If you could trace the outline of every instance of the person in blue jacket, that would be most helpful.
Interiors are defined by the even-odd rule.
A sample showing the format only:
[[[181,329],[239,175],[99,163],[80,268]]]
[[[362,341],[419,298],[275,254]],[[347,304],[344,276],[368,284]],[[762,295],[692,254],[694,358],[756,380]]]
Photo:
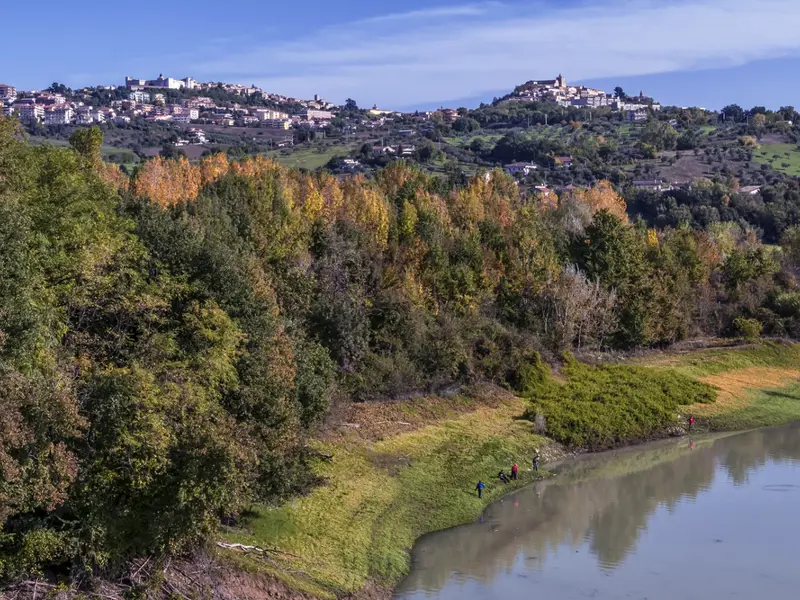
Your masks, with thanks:
[[[482,492],[485,487],[485,485],[480,479],[476,486],[476,488],[478,495],[479,499],[483,498],[482,497]]]

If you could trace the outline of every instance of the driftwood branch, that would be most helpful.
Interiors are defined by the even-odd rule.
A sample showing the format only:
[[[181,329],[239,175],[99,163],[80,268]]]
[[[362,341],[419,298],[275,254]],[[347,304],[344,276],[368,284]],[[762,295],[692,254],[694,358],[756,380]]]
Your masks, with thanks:
[[[251,546],[237,543],[233,544],[222,542],[217,542],[216,545],[221,548],[243,552],[247,554],[255,554],[269,563],[274,567],[279,570],[294,574],[299,574],[308,575],[303,570],[295,570],[285,569],[276,563],[268,554],[279,555],[299,559],[302,557],[276,549],[262,548],[255,546]]]
[[[147,558],[131,577],[132,580],[136,578],[142,570],[146,567],[149,562],[151,558],[151,557],[148,556]]]
[[[267,548],[263,548],[255,546],[250,546],[236,543],[232,544],[222,542],[218,542],[215,544],[219,547],[232,550],[237,550],[245,552],[253,552],[261,554],[271,553],[274,554],[278,554],[295,558],[300,558],[299,556],[277,549]]]

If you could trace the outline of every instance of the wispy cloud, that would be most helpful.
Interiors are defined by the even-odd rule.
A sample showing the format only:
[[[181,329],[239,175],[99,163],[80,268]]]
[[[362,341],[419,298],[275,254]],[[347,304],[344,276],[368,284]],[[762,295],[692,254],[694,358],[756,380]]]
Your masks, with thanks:
[[[639,75],[744,64],[754,60],[800,54],[800,2],[796,0],[681,0],[668,4],[645,0],[595,1],[565,9],[551,4],[516,6],[505,4],[474,4],[389,15],[322,30],[292,40],[255,44],[246,50],[196,64],[192,71],[203,77],[246,79],[273,91],[301,96],[320,93],[338,102],[350,96],[360,101],[395,107],[477,96],[506,88],[532,78],[551,77],[561,71],[572,80]]]
[[[355,23],[363,25],[382,23],[397,23],[424,20],[435,18],[473,17],[484,16],[492,10],[502,9],[503,5],[499,2],[484,2],[486,3],[457,6],[434,7],[418,10],[396,13],[391,13],[384,15],[366,18]]]

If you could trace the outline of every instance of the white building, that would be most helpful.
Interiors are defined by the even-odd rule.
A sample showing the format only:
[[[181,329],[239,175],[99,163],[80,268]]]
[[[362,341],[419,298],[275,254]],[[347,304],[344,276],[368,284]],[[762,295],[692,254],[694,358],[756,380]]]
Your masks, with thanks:
[[[76,123],[79,125],[87,125],[91,124],[95,122],[95,112],[93,108],[85,106],[80,106],[76,111]]]
[[[125,82],[126,88],[133,90],[139,90],[145,88],[183,89],[187,86],[187,82],[191,82],[192,87],[196,87],[197,83],[189,77],[183,80],[174,79],[169,77],[164,77],[161,74],[154,80],[133,79],[129,77],[125,77]]]
[[[666,183],[662,180],[634,180],[632,183],[635,188],[639,189],[648,190],[652,191],[659,192],[669,191],[673,189],[670,185]]]
[[[205,133],[202,129],[198,128],[190,128],[187,133],[190,140],[193,144],[199,144],[199,145],[207,143],[207,139]]]
[[[191,123],[192,119],[189,114],[185,113],[178,114],[172,115],[172,120],[177,123],[187,124]]]
[[[538,169],[538,166],[534,164],[521,162],[517,162],[506,165],[504,168],[506,172],[511,175],[515,175],[520,174],[524,176],[528,175],[533,171]]]
[[[306,119],[310,121],[328,121],[333,119],[334,115],[330,111],[314,110],[308,110],[306,115]]]
[[[290,130],[292,123],[289,119],[284,120],[278,119],[273,120],[262,121],[262,126],[274,129]]]
[[[0,84],[0,101],[12,101],[16,99],[17,95],[17,91],[15,87],[10,85],[4,84]]]
[[[96,122],[100,123],[114,119],[116,117],[116,113],[113,109],[105,107],[101,107],[92,112]]]
[[[142,91],[134,91],[129,94],[129,99],[138,103],[146,104],[144,103],[150,103],[151,99],[150,93]]]
[[[631,122],[644,122],[649,120],[649,111],[643,108],[636,110],[630,110],[626,112],[626,121]]]
[[[20,105],[17,103],[18,114],[21,122],[26,123],[34,123],[32,122],[40,123],[44,118],[44,107],[36,104],[24,104]]]
[[[259,108],[254,111],[255,115],[259,120],[264,121],[269,121],[288,120],[289,117],[287,113],[282,112],[266,108]]]
[[[44,125],[68,125],[72,123],[72,119],[75,113],[70,106],[55,106],[44,113]]]
[[[745,186],[740,189],[740,194],[753,196],[759,194],[762,186]]]

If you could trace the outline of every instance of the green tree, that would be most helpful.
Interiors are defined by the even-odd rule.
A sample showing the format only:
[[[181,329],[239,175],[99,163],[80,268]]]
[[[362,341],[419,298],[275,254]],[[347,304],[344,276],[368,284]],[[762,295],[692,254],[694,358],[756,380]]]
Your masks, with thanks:
[[[644,144],[648,144],[652,146],[657,150],[671,150],[675,149],[678,138],[678,132],[667,122],[652,120],[644,128],[641,133],[640,141]]]
[[[617,345],[628,347],[649,343],[650,337],[648,320],[649,316],[651,291],[647,276],[644,254],[645,246],[635,229],[622,223],[618,218],[604,209],[597,213],[587,229],[584,236],[576,239],[573,245],[573,255],[578,265],[590,281],[598,280],[609,290],[613,290],[617,297],[619,330],[615,336]]]
[[[71,136],[69,141],[72,148],[91,165],[99,165],[101,162],[101,149],[103,144],[104,136],[101,129],[97,126],[77,128]]]

